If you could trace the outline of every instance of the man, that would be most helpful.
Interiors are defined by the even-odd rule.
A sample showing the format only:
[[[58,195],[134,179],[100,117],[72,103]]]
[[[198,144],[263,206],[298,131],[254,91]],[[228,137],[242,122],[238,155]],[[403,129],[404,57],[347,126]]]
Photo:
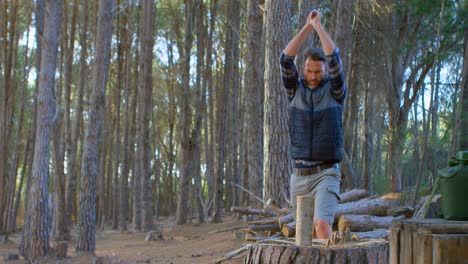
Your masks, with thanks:
[[[295,213],[296,207],[296,195],[312,195],[315,201],[314,212],[314,225],[317,238],[330,239],[332,234],[332,225],[339,197],[340,172],[338,163],[340,162],[343,145],[342,126],[342,110],[347,89],[339,51],[321,23],[322,14],[314,9],[309,15],[306,23],[300,31],[288,44],[281,54],[280,63],[283,82],[289,101],[288,111],[289,115],[290,156],[293,160],[293,172],[291,176],[291,201]],[[299,78],[294,62],[294,58],[307,37],[314,30],[318,34],[323,50],[316,48],[311,48],[304,53],[305,61],[303,70],[304,78]]]

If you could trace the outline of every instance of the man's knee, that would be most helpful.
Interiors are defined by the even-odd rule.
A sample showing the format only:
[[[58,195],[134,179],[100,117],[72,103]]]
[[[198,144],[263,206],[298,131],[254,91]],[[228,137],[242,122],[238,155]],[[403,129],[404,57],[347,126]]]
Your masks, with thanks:
[[[314,220],[314,225],[317,235],[318,238],[325,239],[329,239],[331,236],[332,230],[331,226],[327,220],[320,218],[318,218]]]

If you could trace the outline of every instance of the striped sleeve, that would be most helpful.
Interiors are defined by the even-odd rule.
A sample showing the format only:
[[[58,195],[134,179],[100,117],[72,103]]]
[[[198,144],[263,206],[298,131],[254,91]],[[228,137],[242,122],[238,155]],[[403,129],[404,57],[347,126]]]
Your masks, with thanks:
[[[330,77],[330,81],[332,93],[336,100],[343,103],[347,92],[347,87],[346,83],[345,74],[343,68],[342,62],[338,48],[335,49],[332,55],[327,56],[327,61],[329,68],[328,72]]]
[[[282,51],[280,58],[280,64],[283,87],[285,88],[286,96],[287,94],[289,100],[292,100],[293,97],[298,85],[298,73],[296,67],[294,63],[294,56],[289,56],[285,54]]]

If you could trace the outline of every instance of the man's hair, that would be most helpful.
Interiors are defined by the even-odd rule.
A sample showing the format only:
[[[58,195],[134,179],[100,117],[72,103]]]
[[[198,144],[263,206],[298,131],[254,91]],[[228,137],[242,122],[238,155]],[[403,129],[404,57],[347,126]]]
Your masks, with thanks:
[[[322,49],[318,48],[308,48],[304,53],[304,60],[310,59],[316,61],[321,61],[326,62],[326,57]]]

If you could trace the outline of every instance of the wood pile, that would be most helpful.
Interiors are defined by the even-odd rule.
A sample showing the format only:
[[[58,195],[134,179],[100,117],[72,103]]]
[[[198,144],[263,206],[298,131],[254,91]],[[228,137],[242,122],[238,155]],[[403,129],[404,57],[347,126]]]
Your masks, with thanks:
[[[269,263],[274,259],[273,263],[333,263],[337,261],[341,263],[359,263],[366,259],[377,260],[367,263],[388,263],[389,241],[389,231],[392,221],[411,217],[415,211],[409,206],[399,206],[400,196],[388,195],[380,197],[369,197],[368,191],[354,189],[340,195],[340,199],[334,221],[334,232],[331,240],[313,239],[311,247],[301,247],[296,245],[296,223],[290,208],[279,208],[268,204],[264,209],[259,209],[236,207],[232,207],[230,211],[247,217],[250,221],[243,227],[243,231],[237,231],[236,236],[243,233],[243,238],[250,243],[243,247],[226,255],[219,263],[243,253],[247,252],[244,263]],[[303,262],[306,258],[311,260],[317,256],[322,256],[328,260],[314,259],[320,262]],[[319,255],[311,254],[317,251]],[[273,258],[278,255],[278,259]]]
[[[413,213],[413,209],[407,206],[398,206],[398,199],[394,199],[369,197],[368,191],[355,189],[344,193],[340,197],[341,201],[338,205],[334,224],[338,229],[336,237],[341,237],[344,233],[354,240],[362,238],[388,238],[388,230],[392,221],[410,217]],[[256,220],[249,221],[245,230],[245,240],[255,242],[268,240],[268,238],[274,236],[275,240],[282,240],[278,238],[290,238],[295,236],[296,232],[296,224],[292,213],[290,209],[278,208],[273,206],[269,206],[264,209],[258,209],[235,207],[231,207],[231,212],[238,213],[242,215],[248,215]]]

